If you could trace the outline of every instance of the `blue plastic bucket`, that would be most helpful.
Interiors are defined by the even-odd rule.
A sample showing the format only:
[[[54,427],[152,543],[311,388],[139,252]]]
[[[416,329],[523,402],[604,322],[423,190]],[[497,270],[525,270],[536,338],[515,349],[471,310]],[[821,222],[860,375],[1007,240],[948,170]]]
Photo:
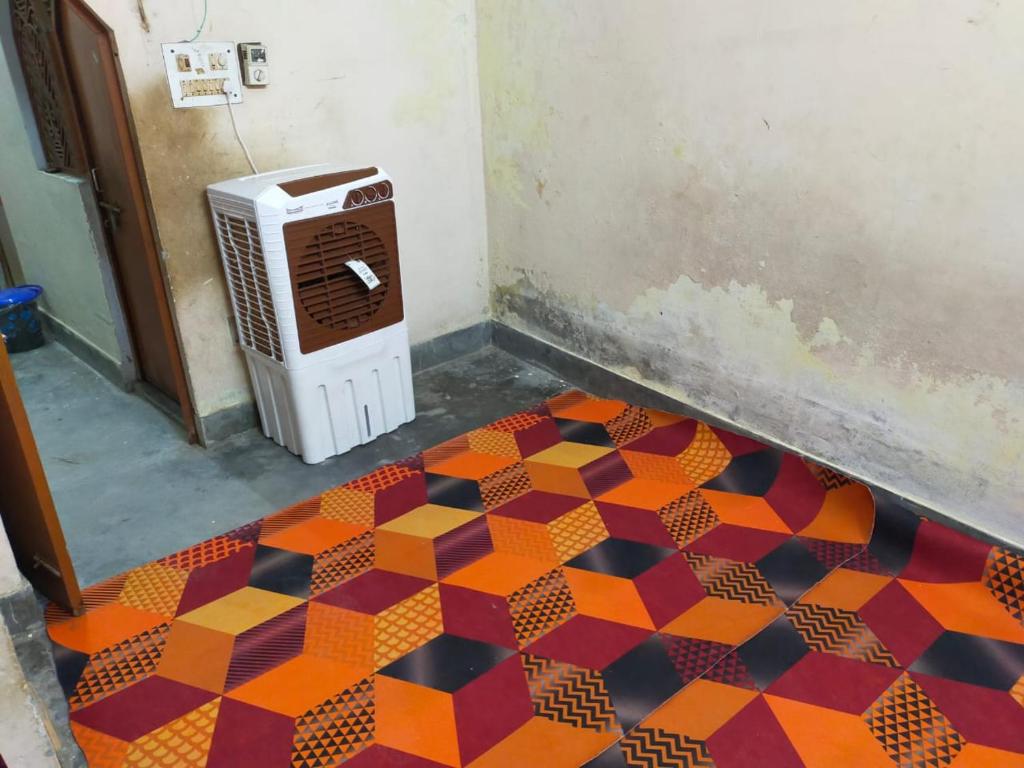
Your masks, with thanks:
[[[12,353],[26,351],[40,347],[45,343],[37,301],[44,289],[38,285],[24,285],[0,290],[0,332],[4,337],[8,351]]]

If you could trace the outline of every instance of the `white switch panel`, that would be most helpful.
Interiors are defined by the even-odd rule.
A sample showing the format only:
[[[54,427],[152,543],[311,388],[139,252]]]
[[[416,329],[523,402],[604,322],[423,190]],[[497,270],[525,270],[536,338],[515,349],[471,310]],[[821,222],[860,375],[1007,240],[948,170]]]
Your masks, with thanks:
[[[226,105],[225,88],[231,103],[240,103],[242,99],[238,60],[233,42],[196,41],[189,43],[163,43],[162,49],[172,101],[174,108]]]

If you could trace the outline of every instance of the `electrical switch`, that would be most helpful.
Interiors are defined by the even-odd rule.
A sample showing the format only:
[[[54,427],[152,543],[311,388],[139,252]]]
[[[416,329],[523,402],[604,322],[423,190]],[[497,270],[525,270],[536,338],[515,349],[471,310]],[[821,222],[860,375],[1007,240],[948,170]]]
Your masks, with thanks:
[[[242,102],[241,74],[238,60],[234,56],[235,46],[234,42],[203,41],[168,43],[161,45],[172,103],[175,108],[187,107],[222,106],[229,102],[238,103]]]
[[[247,86],[266,86],[269,81],[269,65],[266,45],[259,42],[239,43],[239,58],[241,63],[242,83]]]

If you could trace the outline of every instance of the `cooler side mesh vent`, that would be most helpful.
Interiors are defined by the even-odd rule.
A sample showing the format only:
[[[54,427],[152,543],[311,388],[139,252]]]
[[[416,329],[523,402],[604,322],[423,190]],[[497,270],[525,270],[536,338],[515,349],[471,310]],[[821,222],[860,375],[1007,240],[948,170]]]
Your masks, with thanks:
[[[293,275],[300,304],[310,317],[319,324],[337,330],[356,328],[368,322],[381,306],[388,294],[391,270],[388,249],[381,237],[367,226],[353,221],[344,220],[334,222],[323,228],[306,244],[293,263]],[[345,263],[354,259],[362,260],[373,270],[381,284],[370,292],[365,285]]]
[[[283,362],[283,355],[264,257],[258,229],[254,221],[217,211],[216,221],[230,288],[233,297],[241,343],[279,362]]]

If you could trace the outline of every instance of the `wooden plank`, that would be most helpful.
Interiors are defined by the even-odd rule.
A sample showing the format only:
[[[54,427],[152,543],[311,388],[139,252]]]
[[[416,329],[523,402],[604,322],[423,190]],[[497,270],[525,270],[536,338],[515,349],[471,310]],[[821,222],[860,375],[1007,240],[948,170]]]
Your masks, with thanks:
[[[82,611],[82,598],[52,497],[20,394],[5,344],[0,343],[0,514],[19,567],[35,588],[45,596],[76,614]]]

